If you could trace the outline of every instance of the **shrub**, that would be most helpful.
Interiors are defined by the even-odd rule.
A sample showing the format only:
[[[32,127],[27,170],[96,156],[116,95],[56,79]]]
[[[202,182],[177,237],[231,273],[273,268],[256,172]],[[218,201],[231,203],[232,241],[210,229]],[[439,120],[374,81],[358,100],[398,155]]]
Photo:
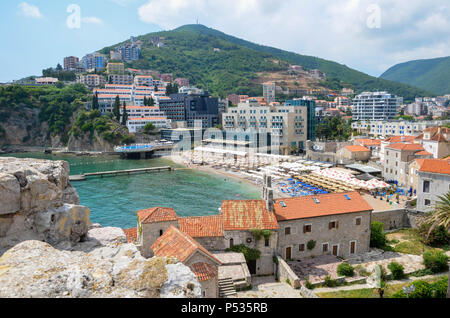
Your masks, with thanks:
[[[225,251],[231,251],[239,253],[243,253],[247,262],[259,259],[261,253],[259,250],[250,248],[243,244],[239,244],[241,245],[236,245],[231,248],[229,248]]]
[[[316,244],[316,242],[317,241],[311,240],[307,242],[307,249],[311,251],[312,250],[313,250]]]
[[[305,287],[308,289],[314,289],[314,285],[308,280],[306,280],[305,283]]]
[[[432,250],[433,251],[428,251],[423,254],[423,258],[425,267],[430,270],[434,273],[438,273],[443,272],[448,270],[448,256],[444,254],[444,253],[440,251]]]
[[[354,270],[353,266],[347,263],[342,263],[338,265],[337,270],[338,275],[343,276],[349,277],[353,277],[354,275]]]
[[[432,284],[433,296],[433,298],[446,298],[447,293],[448,281],[448,277],[444,277]]]
[[[338,284],[337,280],[332,279],[331,276],[327,275],[325,278],[324,285],[328,287],[336,287]]]
[[[273,256],[273,261],[277,266],[279,262],[277,257],[275,256]]]
[[[433,298],[433,289],[432,285],[425,281],[420,281],[420,280],[412,283],[407,286],[410,287],[412,286],[410,285],[414,285],[415,289],[408,297],[411,298]],[[408,296],[402,290],[401,290],[393,295],[394,298],[404,298]]]
[[[383,223],[376,221],[371,223],[371,227],[370,246],[373,247],[380,248],[384,248],[386,245],[387,240],[384,231],[384,227]]]
[[[436,227],[429,233],[429,232],[431,225],[429,224],[423,224],[419,227],[418,232],[421,237],[424,244],[432,246],[440,246],[449,244],[450,239],[450,235],[449,233],[444,226],[440,226]]]
[[[290,278],[286,278],[286,283],[290,285],[291,285],[291,283],[289,279]]]
[[[405,277],[404,270],[404,266],[399,263],[395,262],[391,262],[388,266],[388,268],[391,272],[392,274],[392,278],[396,280],[402,279]]]

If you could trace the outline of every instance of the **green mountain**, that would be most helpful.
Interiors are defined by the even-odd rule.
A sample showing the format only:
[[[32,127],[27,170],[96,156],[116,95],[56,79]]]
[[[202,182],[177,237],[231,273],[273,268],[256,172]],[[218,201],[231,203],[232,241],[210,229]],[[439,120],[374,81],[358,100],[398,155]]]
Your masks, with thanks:
[[[380,78],[399,82],[415,86],[432,92],[441,95],[450,94],[450,56],[440,58],[428,59],[411,61],[393,66],[380,76]]]
[[[158,32],[136,37],[143,42],[142,51],[142,58],[126,65],[133,68],[152,69],[164,73],[172,73],[177,77],[186,77],[198,86],[207,89],[215,95],[224,96],[231,93],[254,95],[262,95],[261,78],[261,73],[267,73],[286,72],[289,65],[299,65],[307,69],[318,69],[326,73],[328,79],[320,84],[321,86],[336,90],[346,87],[354,88],[356,92],[366,91],[383,90],[402,96],[407,100],[412,100],[415,96],[434,95],[424,90],[403,84],[376,78],[335,62],[329,61],[315,57],[307,56],[249,42],[201,25],[186,25],[171,31]],[[162,37],[165,47],[158,48],[150,43],[150,39],[156,36]],[[108,54],[110,50],[121,44],[102,49],[102,53]],[[221,52],[215,52],[213,48],[219,48]]]

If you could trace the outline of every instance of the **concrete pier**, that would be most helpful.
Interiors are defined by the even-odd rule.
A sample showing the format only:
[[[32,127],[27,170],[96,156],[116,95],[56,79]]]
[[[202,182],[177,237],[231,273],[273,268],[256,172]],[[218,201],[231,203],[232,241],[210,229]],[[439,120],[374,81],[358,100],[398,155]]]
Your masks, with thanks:
[[[91,177],[98,176],[102,178],[105,176],[116,176],[125,174],[129,175],[131,174],[142,173],[146,173],[166,171],[172,171],[175,169],[172,167],[168,166],[164,166],[162,167],[143,168],[135,169],[122,170],[108,171],[91,173],[87,173],[80,175],[74,175],[69,177],[70,182],[71,181],[82,181],[86,180],[87,177]]]

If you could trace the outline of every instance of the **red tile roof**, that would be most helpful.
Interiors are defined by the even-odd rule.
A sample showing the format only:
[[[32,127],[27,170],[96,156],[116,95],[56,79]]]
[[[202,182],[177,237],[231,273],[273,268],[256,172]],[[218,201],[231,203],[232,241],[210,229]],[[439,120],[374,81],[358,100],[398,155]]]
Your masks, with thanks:
[[[223,215],[214,215],[212,216],[193,217],[183,218],[179,218],[180,230],[185,233],[192,237],[223,237]]]
[[[421,151],[414,154],[417,155],[421,155],[419,156],[428,155],[432,155],[432,154],[426,151]]]
[[[355,139],[355,142],[363,146],[380,146],[381,144],[381,140],[377,139]]]
[[[159,257],[176,257],[179,261],[184,262],[197,252],[200,252],[213,261],[219,265],[222,263],[201,245],[191,237],[185,233],[182,232],[174,226],[170,226],[155,242],[151,247],[155,255]]]
[[[385,141],[393,143],[404,142],[413,142],[416,137],[414,136],[393,136],[389,138],[385,140]]]
[[[371,151],[367,148],[363,146],[357,145],[353,145],[355,146],[347,146],[343,147],[345,148],[351,152],[369,152]]]
[[[419,170],[421,172],[425,172],[441,174],[450,174],[450,163],[448,160],[436,159],[420,159],[423,161],[421,162],[418,161],[420,167]]]
[[[279,227],[274,214],[267,210],[265,201],[261,200],[238,200],[234,201],[223,201],[222,206],[222,211],[224,227],[224,230],[240,230],[263,229],[278,229]]]
[[[372,211],[373,209],[358,192],[351,192],[347,193],[341,193],[327,194],[295,198],[286,198],[276,200],[274,207],[275,214],[278,221],[291,220],[316,217],[352,213],[368,211]],[[286,208],[281,205],[281,201],[284,201]],[[315,197],[319,203],[314,202]],[[349,201],[346,197],[346,194],[350,199]]]
[[[200,281],[204,281],[209,280],[217,276],[218,276],[218,269],[217,267],[207,263],[203,262],[199,262],[191,265],[190,268],[195,275],[196,275],[198,280]]]
[[[171,221],[175,221],[179,219],[174,209],[170,208],[158,207],[148,209],[139,211],[138,210],[137,214],[141,223],[146,224],[151,223]]]
[[[129,229],[123,229],[124,232],[127,237],[129,243],[135,243],[135,242],[137,239],[137,228],[131,228]]]
[[[396,150],[413,151],[423,151],[425,150],[422,145],[418,144],[406,143],[399,143],[395,144],[391,144],[385,147],[387,148]]]

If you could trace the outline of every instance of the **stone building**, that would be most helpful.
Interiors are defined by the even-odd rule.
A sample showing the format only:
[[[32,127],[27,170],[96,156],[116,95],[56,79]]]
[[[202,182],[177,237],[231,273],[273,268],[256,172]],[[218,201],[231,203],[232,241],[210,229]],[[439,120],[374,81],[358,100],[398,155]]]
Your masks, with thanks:
[[[439,196],[445,196],[450,190],[450,160],[432,159],[424,159],[418,171],[417,207],[417,210],[421,212],[430,212],[437,201]]]
[[[219,296],[218,285],[218,267],[222,263],[200,244],[188,235],[184,233],[174,226],[170,226],[154,243],[151,248],[156,256],[161,257],[176,258],[185,265],[188,266],[197,277],[202,287],[203,296],[209,298],[216,298]]]
[[[370,243],[370,228],[372,208],[358,192],[338,193],[296,198],[277,199],[273,208],[280,228],[278,238],[277,252],[286,260],[297,260],[302,258],[327,254],[348,258],[353,255],[369,251]]]
[[[420,143],[424,148],[428,152],[432,154],[434,159],[444,158],[450,155],[450,129],[445,127],[432,127],[424,130],[423,133],[415,138],[415,143]]]
[[[360,145],[356,145],[352,146],[346,146],[337,151],[337,155],[338,163],[343,164],[352,163],[356,161],[360,161],[367,162],[371,157],[371,153],[370,149]]]

